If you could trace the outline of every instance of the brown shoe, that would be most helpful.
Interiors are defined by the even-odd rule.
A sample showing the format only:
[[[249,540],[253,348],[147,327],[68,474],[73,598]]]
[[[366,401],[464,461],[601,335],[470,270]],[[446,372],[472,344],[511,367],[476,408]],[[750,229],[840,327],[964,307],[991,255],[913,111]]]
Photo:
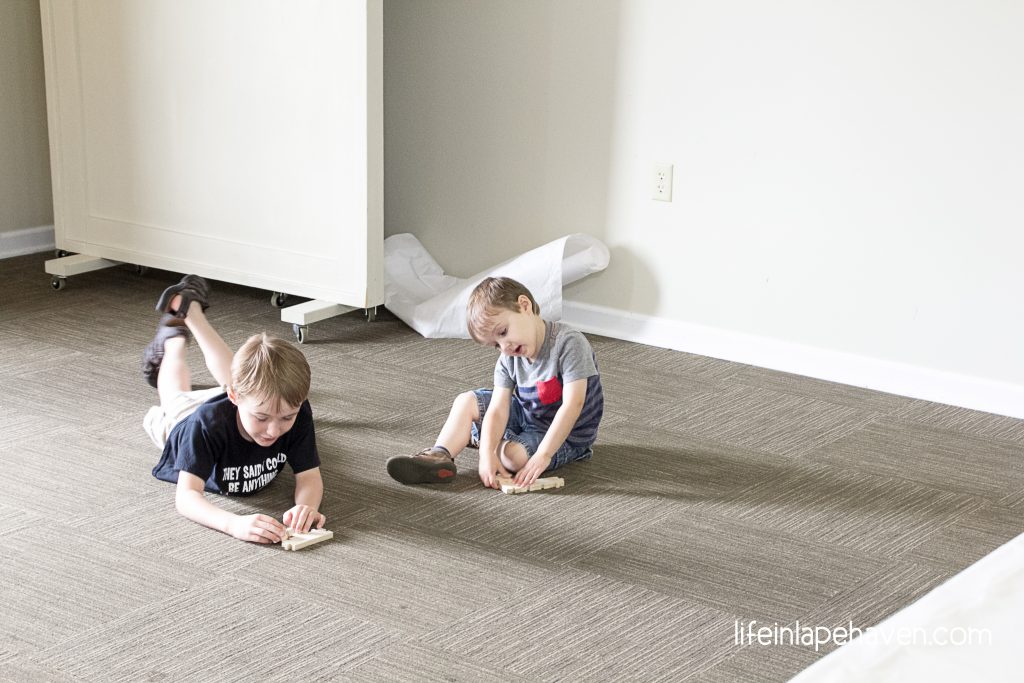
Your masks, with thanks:
[[[187,340],[191,337],[189,330],[183,326],[181,320],[170,314],[166,314],[162,318],[154,338],[145,348],[143,357],[142,372],[147,381],[152,387],[157,388],[157,379],[164,355],[164,344],[167,339],[182,336]]]
[[[411,456],[394,456],[387,461],[387,472],[394,479],[404,484],[439,483],[447,483],[453,480],[457,472],[454,459],[444,451],[437,448],[431,447]]]

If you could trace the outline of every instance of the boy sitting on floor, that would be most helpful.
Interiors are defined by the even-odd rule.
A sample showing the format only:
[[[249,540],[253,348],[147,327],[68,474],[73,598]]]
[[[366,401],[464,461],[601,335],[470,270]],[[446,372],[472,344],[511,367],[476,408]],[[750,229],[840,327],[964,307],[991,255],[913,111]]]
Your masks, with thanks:
[[[540,475],[574,461],[590,459],[603,409],[603,392],[592,347],[582,333],[555,322],[542,320],[538,305],[527,288],[511,278],[486,278],[471,292],[468,305],[468,330],[478,343],[495,346],[501,352],[494,370],[494,390],[479,389],[458,395],[434,446],[411,456],[394,456],[387,461],[388,474],[403,484],[449,482],[457,472],[454,459],[468,444],[480,445],[478,474],[485,487],[500,488],[499,477],[510,477],[515,472],[515,483],[525,487],[535,482]]]

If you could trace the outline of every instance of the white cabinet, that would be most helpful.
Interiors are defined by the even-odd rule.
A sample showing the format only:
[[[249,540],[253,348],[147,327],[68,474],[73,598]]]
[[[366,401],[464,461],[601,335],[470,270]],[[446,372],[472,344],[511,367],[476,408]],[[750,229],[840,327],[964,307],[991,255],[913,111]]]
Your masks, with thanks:
[[[383,302],[383,139],[382,0],[41,0],[57,247],[95,257],[184,272],[354,307],[372,307]]]

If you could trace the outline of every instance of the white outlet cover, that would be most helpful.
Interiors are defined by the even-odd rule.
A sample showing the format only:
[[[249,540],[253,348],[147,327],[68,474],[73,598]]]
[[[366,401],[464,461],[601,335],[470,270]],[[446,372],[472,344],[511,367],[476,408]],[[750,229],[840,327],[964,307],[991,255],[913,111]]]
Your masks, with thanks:
[[[665,163],[656,163],[654,166],[654,172],[652,192],[652,199],[671,202],[672,198],[672,187],[673,165]]]

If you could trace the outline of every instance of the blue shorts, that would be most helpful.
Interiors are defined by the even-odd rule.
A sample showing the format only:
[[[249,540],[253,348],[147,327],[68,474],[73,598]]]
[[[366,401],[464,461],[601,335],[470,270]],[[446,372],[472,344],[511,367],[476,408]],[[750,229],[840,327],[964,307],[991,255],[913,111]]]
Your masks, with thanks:
[[[525,410],[513,394],[510,403],[509,416],[503,439],[517,443],[523,446],[529,456],[533,457],[546,434],[546,430],[538,429],[527,422]],[[591,459],[592,453],[591,445],[580,447],[564,442],[554,454],[549,465],[545,471],[553,471],[571,462]],[[477,399],[480,418],[480,422],[473,422],[471,430],[472,444],[478,445],[480,437],[480,429],[493,392],[486,389],[478,389],[473,391]]]

